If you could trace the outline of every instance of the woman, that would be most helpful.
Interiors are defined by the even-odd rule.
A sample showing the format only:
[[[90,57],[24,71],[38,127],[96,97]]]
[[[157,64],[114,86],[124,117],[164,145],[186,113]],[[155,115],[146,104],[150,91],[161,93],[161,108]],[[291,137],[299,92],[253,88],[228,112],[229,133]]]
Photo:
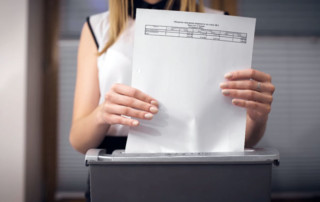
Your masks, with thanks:
[[[140,124],[137,119],[151,120],[158,110],[158,104],[156,99],[130,86],[132,50],[135,8],[148,8],[165,9],[189,11],[221,13],[223,12],[203,8],[202,1],[197,5],[195,0],[109,0],[110,11],[90,17],[84,25],[81,36],[78,55],[78,65],[74,104],[73,120],[70,135],[70,141],[73,147],[83,154],[90,148],[103,147],[110,153],[115,149],[124,149],[128,132],[128,126],[134,127]],[[271,75],[252,69],[247,69],[228,73],[224,77],[228,80],[220,85],[223,95],[233,98],[232,102],[235,106],[246,108],[247,114],[245,147],[252,147],[260,140],[264,133],[269,113],[271,109],[272,97],[275,88],[271,82]],[[132,117],[131,119],[121,115]]]
[[[78,61],[77,78],[75,91],[73,119],[70,134],[70,142],[75,149],[84,154],[91,148],[105,148],[109,154],[116,149],[124,149],[129,126],[134,127],[140,124],[137,119],[150,120],[158,111],[158,103],[156,99],[136,89],[130,87],[132,50],[135,10],[137,8],[145,8],[166,9],[199,12],[203,11],[223,14],[222,12],[202,8],[202,3],[196,6],[196,0],[119,0],[109,0],[110,12],[94,15],[87,19],[82,31],[78,54]],[[225,75],[227,81],[220,84],[223,95],[233,97],[232,102],[235,106],[247,108],[246,136],[245,143],[247,148],[253,146],[260,140],[264,133],[269,113],[271,109],[272,97],[275,88],[272,84],[270,75],[253,69],[231,72]],[[90,202],[90,195],[87,191],[86,197]],[[132,119],[127,118],[121,115],[132,117]],[[216,89],[219,86],[211,86]]]

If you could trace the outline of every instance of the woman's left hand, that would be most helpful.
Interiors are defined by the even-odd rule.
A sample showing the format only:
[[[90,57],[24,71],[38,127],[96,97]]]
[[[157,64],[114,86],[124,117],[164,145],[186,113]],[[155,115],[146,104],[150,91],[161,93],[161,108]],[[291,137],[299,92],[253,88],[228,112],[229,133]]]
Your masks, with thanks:
[[[228,73],[225,75],[226,81],[220,84],[222,91],[223,95],[233,98],[232,103],[237,106],[242,107],[247,109],[247,114],[249,118],[255,121],[263,121],[267,119],[269,114],[271,110],[271,104],[273,100],[273,94],[275,90],[275,86],[271,82],[271,76],[263,72],[253,69],[247,69],[245,70],[241,70]]]

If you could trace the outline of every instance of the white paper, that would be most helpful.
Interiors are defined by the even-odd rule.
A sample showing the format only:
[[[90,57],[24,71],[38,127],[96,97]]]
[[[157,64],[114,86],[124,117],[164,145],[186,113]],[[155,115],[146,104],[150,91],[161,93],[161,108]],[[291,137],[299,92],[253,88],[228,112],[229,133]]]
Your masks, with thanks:
[[[224,97],[219,86],[220,82],[225,81],[224,77],[225,73],[236,70],[251,68],[255,23],[255,19],[214,14],[142,9],[138,9],[136,15],[132,78],[132,86],[148,94],[158,100],[160,104],[159,111],[152,120],[140,120],[140,126],[130,128],[126,149],[127,153],[180,152],[203,152],[244,151],[246,113],[245,109],[232,105],[231,98]]]

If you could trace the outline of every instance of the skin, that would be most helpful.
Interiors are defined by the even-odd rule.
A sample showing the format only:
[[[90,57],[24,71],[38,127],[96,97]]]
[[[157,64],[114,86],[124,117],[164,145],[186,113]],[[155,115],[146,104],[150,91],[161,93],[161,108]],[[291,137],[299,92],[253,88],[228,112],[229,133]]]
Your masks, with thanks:
[[[158,103],[156,99],[148,95],[137,89],[121,84],[114,84],[105,95],[105,101],[99,105],[99,101],[100,95],[98,79],[97,58],[97,49],[93,38],[86,23],[82,30],[78,52],[78,62],[73,114],[72,124],[69,139],[72,146],[78,151],[85,154],[88,149],[97,147],[102,141],[110,125],[115,124],[121,124],[133,127],[140,125],[138,119],[150,120],[158,111]],[[246,147],[252,147],[260,140],[264,133],[268,119],[268,115],[271,109],[272,97],[275,88],[271,82],[271,76],[265,73],[252,69],[237,71],[226,74],[226,82],[220,84],[223,95],[233,97],[232,102],[235,106],[247,109],[246,136],[245,143]],[[149,3],[156,3],[160,0],[153,1],[151,0],[145,1]],[[261,82],[260,89],[257,89],[258,83]],[[130,116],[132,119],[121,116],[122,115]]]
[[[85,24],[82,30],[78,53],[78,62],[73,114],[72,124],[69,139],[72,146],[78,151],[84,154],[88,149],[97,147],[101,142],[105,136],[105,134],[111,124],[121,124],[131,126],[133,127],[139,125],[139,122],[133,118],[149,120],[158,112],[158,102],[153,98],[137,89],[121,84],[114,84],[105,95],[105,101],[99,105],[99,98],[100,96],[98,78],[97,59],[97,49],[93,38],[89,29],[88,24]],[[133,119],[126,118],[120,115],[124,115],[132,117]]]
[[[160,2],[162,0],[143,0],[148,3],[153,4]]]
[[[244,70],[236,71],[225,74],[227,81],[220,84],[220,87],[224,96],[232,97],[232,103],[236,106],[244,108],[247,110],[246,126],[245,147],[253,147],[262,137],[265,131],[266,126],[269,114],[271,110],[271,106],[273,99],[273,94],[275,90],[275,86],[271,82],[271,76],[263,72],[253,69],[248,69]],[[260,87],[258,87],[258,83],[260,83]]]

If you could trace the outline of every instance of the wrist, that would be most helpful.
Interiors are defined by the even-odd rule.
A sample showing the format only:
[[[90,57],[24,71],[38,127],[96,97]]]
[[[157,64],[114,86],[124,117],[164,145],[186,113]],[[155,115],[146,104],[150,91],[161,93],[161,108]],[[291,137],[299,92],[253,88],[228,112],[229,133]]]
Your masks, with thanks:
[[[105,127],[107,128],[111,125],[107,123],[103,115],[103,112],[102,108],[103,108],[102,104],[98,106],[93,112],[93,116],[95,117],[95,121],[98,127],[104,128]]]
[[[248,118],[250,122],[257,124],[263,124],[267,122],[268,118],[268,114],[266,115],[255,116],[251,116],[251,115],[247,113],[247,120]]]

